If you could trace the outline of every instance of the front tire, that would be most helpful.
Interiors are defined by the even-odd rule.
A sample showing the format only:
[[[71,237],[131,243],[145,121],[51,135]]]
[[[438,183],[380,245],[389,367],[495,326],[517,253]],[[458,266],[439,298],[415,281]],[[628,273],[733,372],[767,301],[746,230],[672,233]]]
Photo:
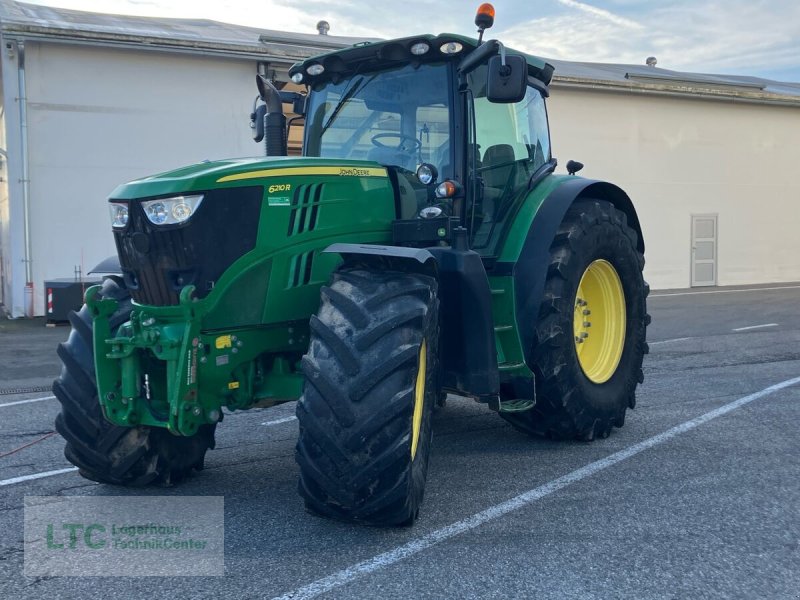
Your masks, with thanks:
[[[55,420],[56,429],[66,441],[64,453],[67,460],[77,467],[82,476],[93,481],[125,486],[141,486],[152,484],[168,485],[183,479],[193,471],[202,469],[206,450],[214,447],[214,425],[202,426],[196,435],[189,437],[174,436],[165,428],[141,426],[123,427],[112,424],[103,415],[97,393],[93,348],[93,322],[88,307],[84,305],[78,313],[72,312],[69,317],[72,327],[68,340],[59,345],[57,352],[63,363],[61,374],[54,382],[52,391],[63,407]],[[111,277],[104,281],[100,297],[117,299],[119,307],[111,317],[112,335],[129,318],[132,307],[130,295],[122,282]]]
[[[646,311],[646,299],[649,289],[642,276],[644,258],[637,248],[637,235],[627,223],[626,215],[606,201],[584,200],[575,203],[566,214],[550,249],[551,258],[538,320],[529,325],[536,328],[536,341],[531,366],[536,378],[536,406],[527,412],[500,413],[501,417],[523,432],[557,439],[591,439],[608,436],[612,428],[623,426],[627,408],[634,408],[636,386],[643,381],[642,360],[647,351],[646,327],[651,320]]]
[[[437,380],[438,358],[438,307],[437,282],[433,278],[411,273],[344,268],[334,273],[330,286],[322,287],[319,314],[311,318],[311,343],[302,365],[306,380],[304,393],[296,406],[300,429],[296,457],[300,470],[299,490],[308,511],[335,519],[385,526],[409,525],[416,519],[423,499],[432,434],[431,415],[438,398]]]

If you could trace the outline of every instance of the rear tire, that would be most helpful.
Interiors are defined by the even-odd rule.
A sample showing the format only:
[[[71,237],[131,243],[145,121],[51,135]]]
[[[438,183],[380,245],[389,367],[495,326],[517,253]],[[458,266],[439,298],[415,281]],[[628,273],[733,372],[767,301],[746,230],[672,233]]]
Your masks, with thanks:
[[[302,365],[306,380],[304,392],[296,407],[300,428],[296,456],[300,469],[299,490],[308,510],[317,514],[336,519],[382,526],[409,525],[416,519],[423,499],[432,434],[430,417],[438,398],[437,380],[438,360],[438,307],[437,282],[431,277],[410,273],[343,268],[333,274],[331,285],[322,288],[320,312],[311,318],[311,343]]]
[[[614,426],[620,427],[624,424],[626,409],[635,407],[635,388],[643,381],[642,360],[647,351],[646,327],[651,320],[646,311],[646,299],[649,289],[642,276],[644,258],[637,248],[637,234],[627,223],[626,215],[605,201],[583,200],[575,203],[566,214],[550,249],[551,260],[537,322],[530,325],[536,328],[536,341],[531,366],[536,378],[536,406],[527,412],[500,413],[501,417],[523,432],[558,439],[575,439],[591,440],[597,437],[607,437]],[[595,287],[594,306],[581,304],[579,289],[585,290],[587,280],[601,281]],[[591,342],[597,352],[588,359],[585,351]],[[614,303],[614,294],[624,295],[624,300]],[[592,327],[581,322],[595,320]],[[618,330],[621,321],[624,332]]]
[[[85,304],[79,312],[69,314],[72,330],[67,341],[59,345],[57,352],[63,363],[61,375],[54,381],[53,392],[63,407],[55,421],[56,429],[66,441],[64,453],[68,461],[79,468],[79,472],[83,477],[97,482],[128,486],[140,486],[157,483],[167,485],[182,480],[194,470],[202,469],[206,450],[214,446],[214,425],[203,426],[194,437],[176,437],[164,428],[142,426],[123,427],[112,424],[105,419],[98,399],[93,352],[93,321]],[[111,317],[112,334],[129,318],[132,308],[130,295],[122,283],[114,278],[109,278],[104,281],[100,297],[116,299],[119,303],[118,309]]]

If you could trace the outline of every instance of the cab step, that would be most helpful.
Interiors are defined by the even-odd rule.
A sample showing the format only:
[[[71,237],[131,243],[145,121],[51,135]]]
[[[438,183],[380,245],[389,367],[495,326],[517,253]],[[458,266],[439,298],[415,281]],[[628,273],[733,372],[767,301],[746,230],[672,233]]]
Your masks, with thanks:
[[[532,409],[536,404],[535,399],[513,399],[511,400],[500,401],[499,406],[499,412],[511,413],[522,412]]]

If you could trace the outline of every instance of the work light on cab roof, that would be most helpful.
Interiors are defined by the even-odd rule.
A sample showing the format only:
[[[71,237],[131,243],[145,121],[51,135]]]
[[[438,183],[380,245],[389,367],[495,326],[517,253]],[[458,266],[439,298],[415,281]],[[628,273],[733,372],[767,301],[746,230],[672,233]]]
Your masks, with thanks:
[[[419,42],[414,44],[410,47],[410,51],[412,55],[418,56],[422,55],[426,53],[430,50],[430,46],[425,42]]]

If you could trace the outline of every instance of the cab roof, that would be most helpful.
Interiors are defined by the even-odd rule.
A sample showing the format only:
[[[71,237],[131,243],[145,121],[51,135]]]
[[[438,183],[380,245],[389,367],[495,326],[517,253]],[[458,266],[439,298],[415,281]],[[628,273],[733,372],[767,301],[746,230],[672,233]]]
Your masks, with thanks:
[[[448,60],[460,60],[478,48],[479,44],[477,39],[457,34],[444,33],[438,35],[426,34],[376,42],[363,42],[347,48],[313,56],[292,66],[289,70],[289,75],[302,74],[302,83],[313,85],[316,82],[337,81],[354,73],[379,70],[405,63],[417,62],[421,63]],[[511,49],[506,49],[511,53],[522,55],[527,61],[529,75],[549,86],[555,68],[541,58]],[[426,43],[429,47],[428,51],[420,55],[413,55],[410,48],[419,43]],[[457,53],[447,53],[441,50],[451,43],[460,44],[462,48]],[[307,71],[313,65],[323,66],[323,71],[315,76]]]

